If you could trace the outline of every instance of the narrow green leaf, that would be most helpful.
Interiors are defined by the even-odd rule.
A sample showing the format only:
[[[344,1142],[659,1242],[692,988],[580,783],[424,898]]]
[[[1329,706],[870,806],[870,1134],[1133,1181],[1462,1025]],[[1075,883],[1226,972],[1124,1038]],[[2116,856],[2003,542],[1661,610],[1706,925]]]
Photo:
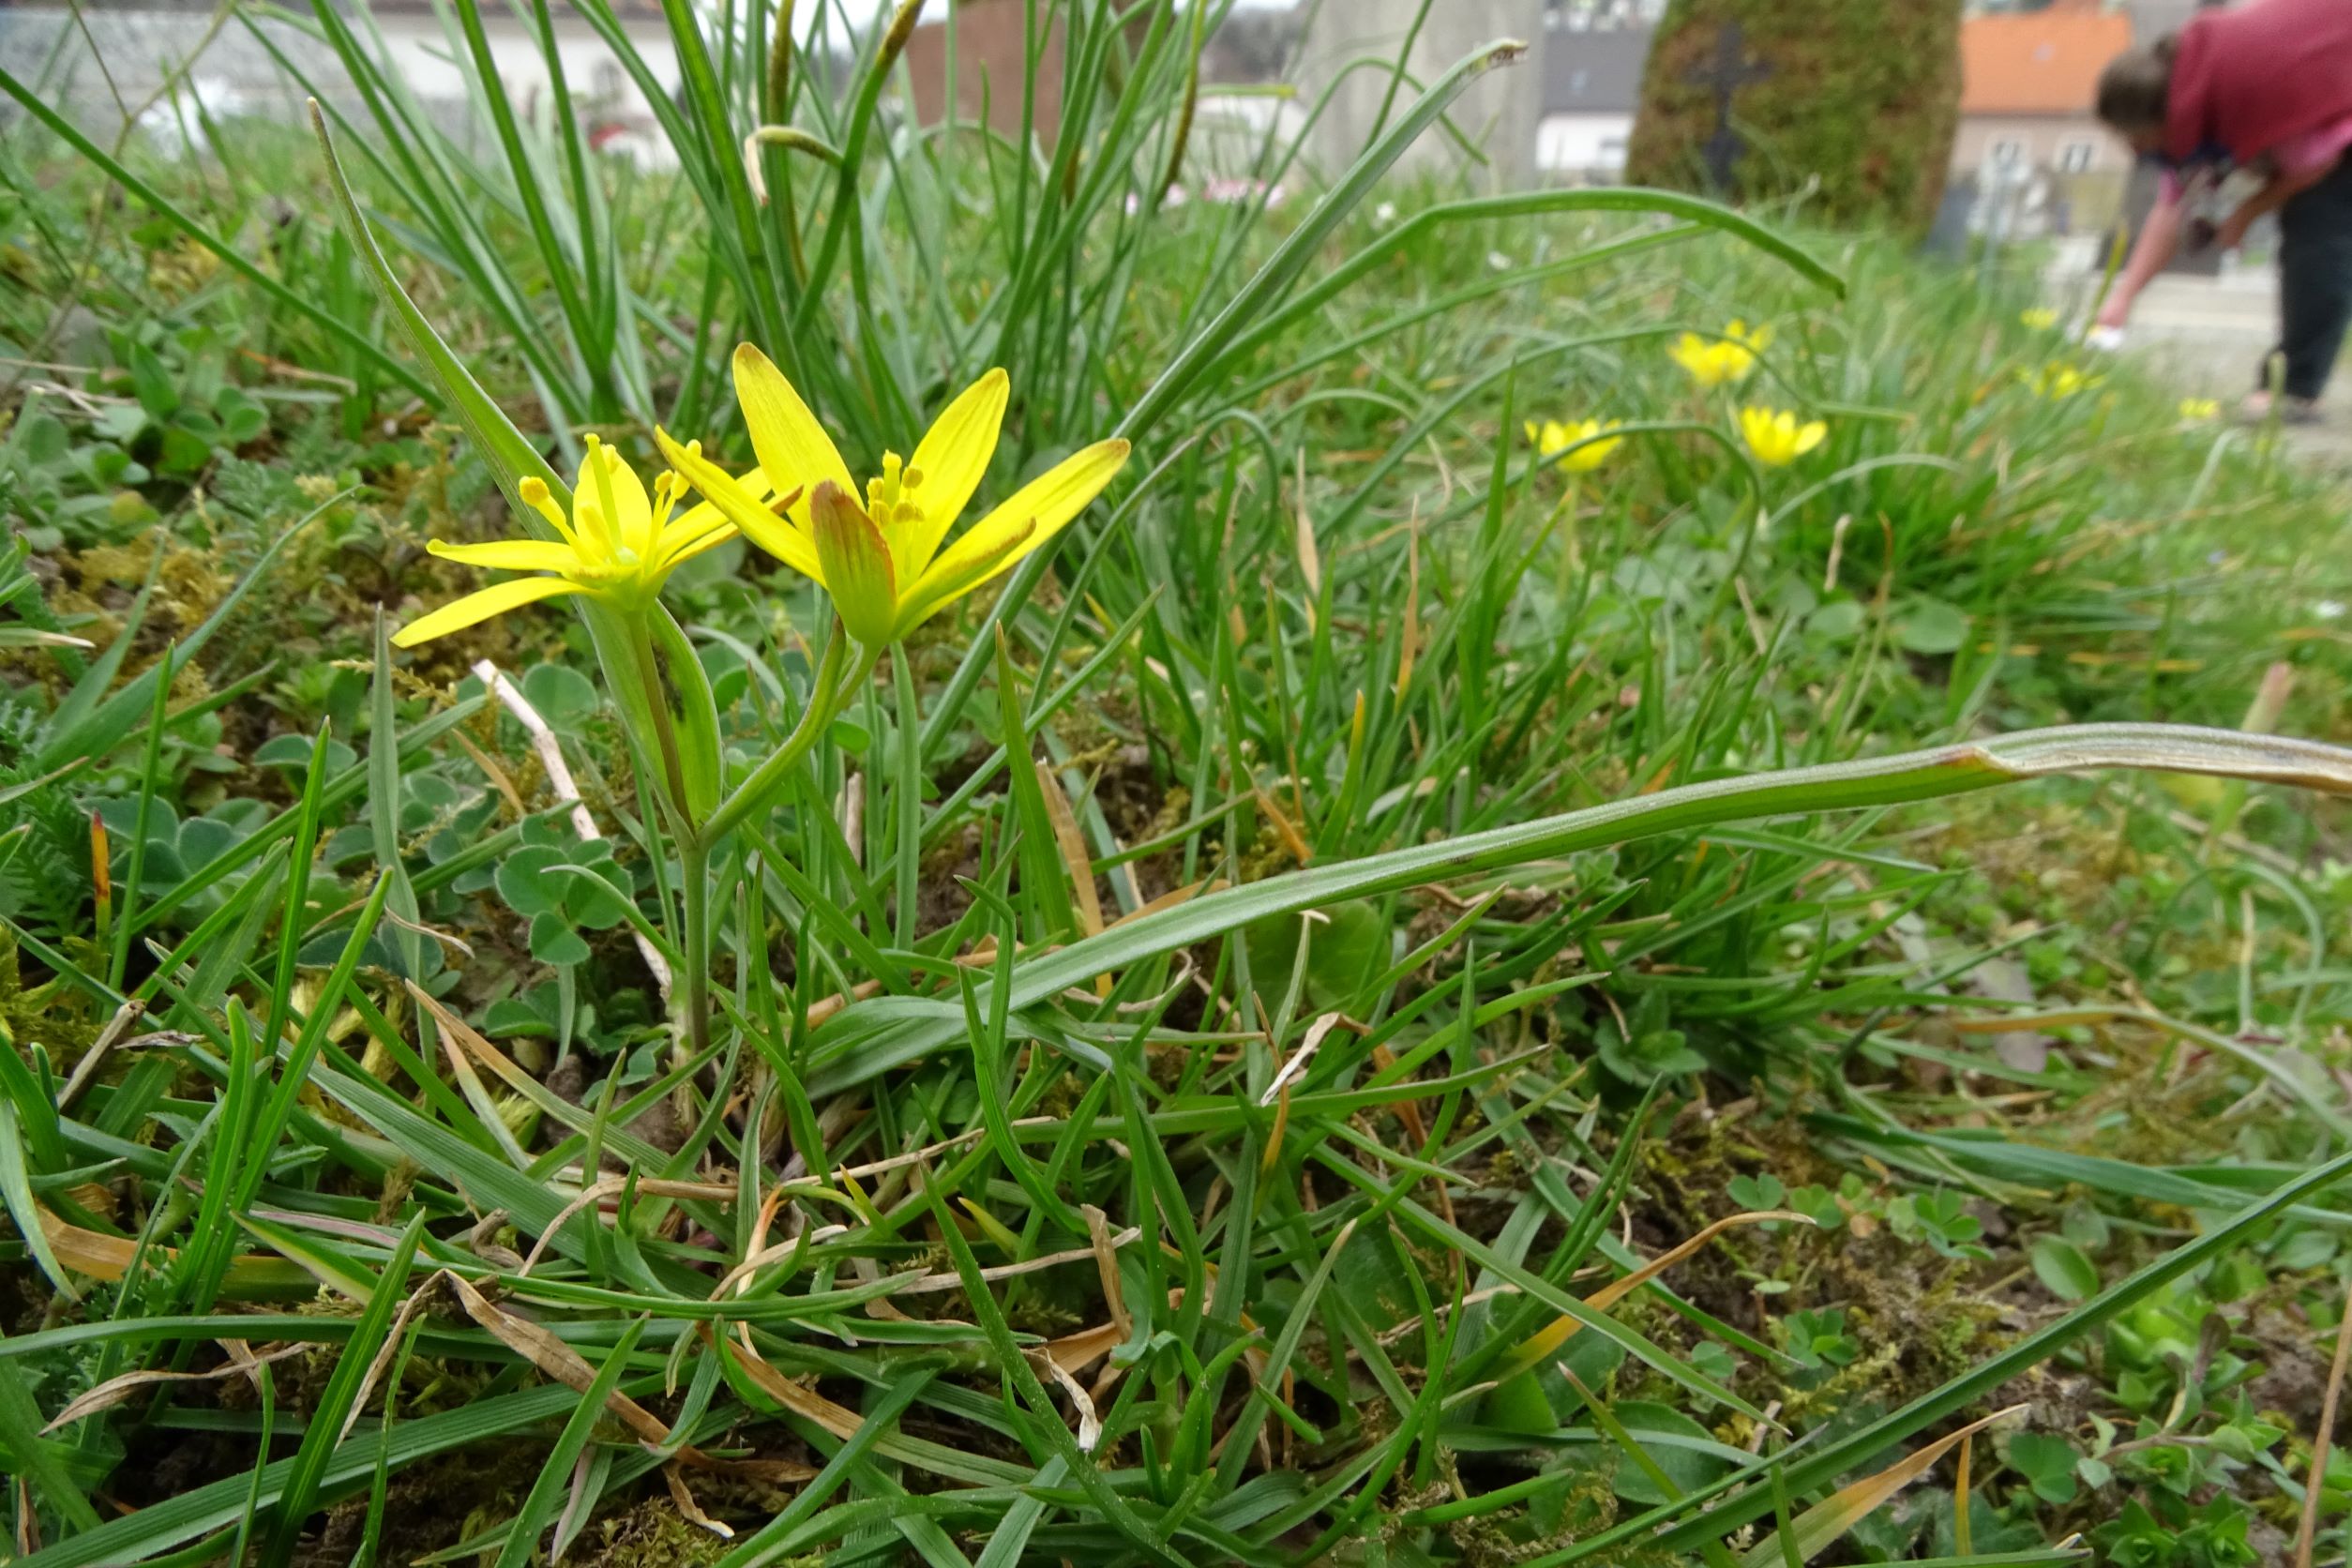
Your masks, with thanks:
[[[647,1319],[632,1319],[580,1397],[509,1527],[494,1568],[530,1568],[538,1542],[567,1498],[574,1467],[605,1413],[609,1398],[621,1380]]]
[[[2062,773],[2137,768],[2249,778],[2352,793],[2352,750],[2315,742],[2174,725],[2093,724],[2050,728],[1928,750],[1690,784],[1554,817],[1278,876],[1201,897],[1081,940],[1018,966],[1014,1008],[1030,1006],[1093,978],[1260,921],[1423,884],[1481,874],[1662,834],[1756,818],[1815,813],[1937,798]],[[960,1011],[916,999],[877,999],[847,1007],[818,1034],[811,1094],[831,1093],[950,1045],[960,1032]],[[859,1022],[880,1034],[853,1033]]]
[[[420,1209],[414,1214],[382,1274],[343,1353],[339,1358],[316,1406],[309,1411],[303,1441],[292,1459],[277,1495],[278,1519],[262,1555],[263,1568],[283,1568],[293,1558],[303,1527],[312,1510],[342,1438],[343,1428],[364,1389],[368,1372],[389,1330],[395,1313],[407,1297],[412,1265],[424,1231],[426,1214]]]

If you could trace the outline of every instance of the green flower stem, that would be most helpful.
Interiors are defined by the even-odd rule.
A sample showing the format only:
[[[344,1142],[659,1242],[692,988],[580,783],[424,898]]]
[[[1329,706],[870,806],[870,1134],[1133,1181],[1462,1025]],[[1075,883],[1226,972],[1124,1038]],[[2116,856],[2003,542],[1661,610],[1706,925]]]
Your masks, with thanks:
[[[1557,534],[1558,555],[1555,565],[1555,604],[1563,606],[1567,601],[1575,572],[1580,558],[1577,541],[1577,507],[1580,498],[1579,475],[1572,473],[1566,476],[1563,490],[1551,519],[1546,523],[1545,532]]]
[[[711,954],[709,865],[710,841],[700,834],[680,839],[683,910],[682,956],[686,995],[687,1048],[690,1055],[698,1058],[709,1045],[711,1010],[710,996]]]
[[[849,639],[837,629],[829,641],[811,686],[808,704],[790,736],[727,796],[701,826],[701,837],[705,846],[719,842],[769,795],[777,783],[797,764],[836,716],[843,700],[869,676],[882,649],[860,649],[855,671],[843,680]]]
[[[654,750],[660,762],[667,807],[672,830],[683,843],[695,837],[698,830],[688,808],[685,771],[667,693],[663,688],[649,620],[642,613],[626,616],[645,701],[652,720]]]
[[[847,673],[849,639],[836,626],[812,681],[808,702],[790,736],[701,822],[683,824],[679,837],[683,887],[681,958],[686,979],[688,1046],[698,1055],[709,1046],[711,1022],[710,982],[712,953],[710,866],[713,852],[804,757],[837,714],[844,700],[870,675],[882,649],[861,649],[854,669]],[[663,708],[662,738],[665,747],[675,747]],[[673,751],[665,753],[675,770]]]

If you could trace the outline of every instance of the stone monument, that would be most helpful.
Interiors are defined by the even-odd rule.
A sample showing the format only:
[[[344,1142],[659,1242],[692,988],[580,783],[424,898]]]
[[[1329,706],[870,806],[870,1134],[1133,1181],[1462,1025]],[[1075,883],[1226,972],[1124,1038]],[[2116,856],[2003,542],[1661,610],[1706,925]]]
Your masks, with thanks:
[[[1305,36],[1297,74],[1306,101],[1335,81],[1333,100],[1317,127],[1310,148],[1326,174],[1334,176],[1364,149],[1387,101],[1389,125],[1410,105],[1419,90],[1472,51],[1505,38],[1530,44],[1530,54],[1516,65],[1489,72],[1456,98],[1450,119],[1489,161],[1479,186],[1523,184],[1532,173],[1543,82],[1539,52],[1545,35],[1542,0],[1437,0],[1414,29],[1422,0],[1346,0],[1319,8]],[[1396,167],[1401,172],[1449,172],[1476,167],[1440,127],[1425,133]],[[1410,39],[1406,80],[1391,97],[1392,72],[1350,64],[1369,56],[1393,62]]]
[[[1937,211],[1958,121],[1961,77],[1958,44],[1963,0],[1671,0],[1651,53],[1629,152],[1629,180],[1744,200],[1790,193],[1818,182],[1807,211],[1838,223],[1884,222],[1910,234],[1923,234]]]

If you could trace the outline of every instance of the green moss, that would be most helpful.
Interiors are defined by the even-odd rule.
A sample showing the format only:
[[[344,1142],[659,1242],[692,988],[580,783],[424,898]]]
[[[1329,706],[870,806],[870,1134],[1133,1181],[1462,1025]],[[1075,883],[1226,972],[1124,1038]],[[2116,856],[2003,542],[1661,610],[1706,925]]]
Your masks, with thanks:
[[[1713,77],[1722,29],[1738,26],[1745,63],[1768,73],[1737,88],[1731,122],[1745,146],[1731,166],[1731,195],[1745,201],[1791,194],[1817,180],[1808,209],[1840,224],[1886,223],[1909,235],[1923,233],[1937,208],[1958,120],[1960,0],[1816,0],[1799,7],[1781,0],[1671,0],[1647,68],[1641,107],[1629,149],[1628,178],[1638,183],[1705,191],[1711,185],[1704,150],[1717,125],[1717,90],[1701,79]]]

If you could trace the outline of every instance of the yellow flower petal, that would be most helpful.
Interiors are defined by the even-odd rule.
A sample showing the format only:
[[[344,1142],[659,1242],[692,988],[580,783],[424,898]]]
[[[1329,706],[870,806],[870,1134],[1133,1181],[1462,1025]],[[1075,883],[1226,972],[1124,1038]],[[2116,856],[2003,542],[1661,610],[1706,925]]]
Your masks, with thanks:
[[[578,554],[567,545],[537,540],[505,540],[474,544],[450,544],[431,539],[427,545],[430,554],[466,565],[501,570],[565,573],[578,568]]]
[[[938,559],[899,605],[895,636],[904,638],[947,604],[988,581],[1001,570],[1029,553],[1036,532],[1033,526],[1025,525],[1012,532],[993,531],[984,542],[985,550],[973,544],[977,532],[966,535]]]
[[[936,565],[944,566],[961,551],[971,551],[962,560],[990,554],[1001,540],[1033,525],[1029,547],[1032,550],[1047,542],[1089,505],[1122,469],[1130,450],[1125,440],[1108,440],[1081,449],[1009,497],[939,556]],[[988,575],[1005,569],[1018,555],[1000,562]]]
[[[823,482],[817,487],[810,509],[816,550],[822,566],[822,580],[832,596],[843,626],[857,641],[870,649],[886,645],[896,635],[897,620],[897,590],[891,556],[884,537],[864,508],[837,486]]]
[[[651,554],[654,543],[651,501],[637,473],[613,447],[592,436],[576,479],[574,508],[591,507],[604,518],[611,548],[632,551],[641,559]]]
[[[738,535],[738,531],[732,523],[722,520],[717,526],[683,544],[671,546],[663,563],[663,570],[668,571],[688,560]]]
[[[1605,430],[1617,428],[1614,421],[1606,426],[1597,421],[1588,421],[1562,430],[1559,450],[1576,447],[1561,461],[1561,466],[1573,473],[1591,472],[1601,466],[1622,442],[1622,437],[1600,439]],[[1587,443],[1579,447],[1575,445],[1579,442]]]
[[[1009,378],[1003,369],[993,369],[956,399],[935,420],[915,449],[911,464],[922,479],[912,496],[924,513],[920,529],[905,540],[895,560],[902,574],[911,578],[921,573],[979,486],[996,448],[1009,393]]]
[[[720,466],[656,429],[656,440],[666,460],[754,544],[798,572],[822,582],[822,573],[813,543],[800,526],[776,512]],[[775,472],[764,465],[753,472],[764,476]],[[796,504],[805,516],[806,497]]]
[[[1820,444],[1827,436],[1827,423],[1817,420],[1800,426],[1793,413],[1751,406],[1740,410],[1739,422],[1742,438],[1757,460],[1769,466],[1786,466]]]
[[[732,531],[733,525],[716,505],[706,500],[671,518],[662,530],[655,550],[657,563],[668,564],[706,548],[705,537],[711,534]],[[735,476],[736,485],[746,494],[772,509],[771,498],[772,490],[761,469],[754,468]]]
[[[853,498],[862,493],[831,439],[782,372],[755,346],[746,342],[737,348],[733,360],[733,383],[761,469],[777,487],[802,486],[803,498],[788,509],[792,520],[806,529],[809,516],[809,497],[820,484],[829,481]],[[761,542],[760,535],[736,517],[737,525],[756,543]]]
[[[392,644],[408,649],[529,603],[551,597],[585,592],[580,585],[559,577],[528,577],[501,581],[464,596],[409,624],[392,636]]]
[[[1733,322],[1725,339],[1710,340],[1686,331],[1667,353],[1703,389],[1743,381],[1753,369],[1756,348],[1770,335],[1763,330],[1749,338],[1742,323]]]

